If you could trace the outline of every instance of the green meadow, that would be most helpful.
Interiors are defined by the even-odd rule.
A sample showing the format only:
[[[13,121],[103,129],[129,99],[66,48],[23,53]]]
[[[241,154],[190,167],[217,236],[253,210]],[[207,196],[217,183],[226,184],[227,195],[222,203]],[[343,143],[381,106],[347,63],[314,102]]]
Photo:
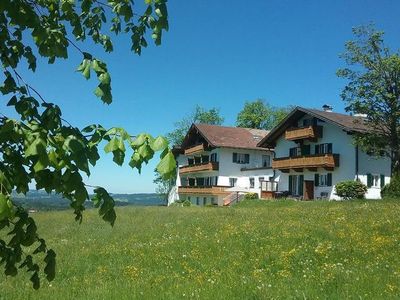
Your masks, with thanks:
[[[94,209],[86,211],[81,226],[73,220],[73,215],[71,211],[41,212],[34,214],[40,233],[57,253],[57,277],[50,284],[44,280],[39,291],[32,290],[28,275],[22,273],[13,279],[0,274],[0,299],[183,299],[187,298],[218,299],[390,299],[400,298],[400,201],[299,202],[277,201],[244,201],[235,207],[122,207],[117,209],[117,222],[113,228],[101,220]]]

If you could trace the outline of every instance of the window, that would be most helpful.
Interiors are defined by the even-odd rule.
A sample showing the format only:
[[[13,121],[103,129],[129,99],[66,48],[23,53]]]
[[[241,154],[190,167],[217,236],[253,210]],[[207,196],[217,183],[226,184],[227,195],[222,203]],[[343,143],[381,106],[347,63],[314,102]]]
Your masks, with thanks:
[[[250,158],[249,154],[239,153],[233,153],[233,161],[234,163],[243,164],[248,164],[250,159]]]
[[[197,181],[197,186],[204,186],[205,184],[205,178],[199,177],[195,180]]]
[[[291,148],[289,150],[289,156],[291,157],[295,157],[303,155],[309,155],[310,153],[310,145],[302,145],[304,146]]]
[[[254,188],[255,184],[255,180],[254,177],[250,177],[249,179],[250,183],[250,188]]]
[[[212,153],[210,157],[210,161],[213,162],[217,162],[217,153]]]
[[[288,183],[289,190],[289,194],[295,196],[302,196],[303,194],[303,190],[304,176],[302,175],[289,175],[289,185]]]
[[[269,167],[271,166],[270,159],[270,155],[262,155],[262,166],[265,167]]]
[[[201,157],[200,156],[198,157],[194,157],[194,164],[200,164],[201,162]]]
[[[194,159],[192,158],[188,158],[188,165],[193,165],[194,163]]]
[[[383,188],[385,184],[385,175],[383,174],[367,174],[367,187],[369,188],[371,187],[380,188],[378,187]]]
[[[325,187],[328,186],[332,186],[332,173],[328,173],[326,174],[315,174],[314,181],[314,185],[317,186]]]
[[[208,163],[209,161],[209,156],[208,155],[204,155],[201,157],[202,163]]]
[[[289,156],[292,157],[301,156],[301,148],[299,147],[293,147],[295,148],[290,148],[289,151]]]
[[[315,154],[325,154],[332,153],[332,143],[323,143],[325,144],[321,144],[315,145]]]
[[[230,187],[232,187],[236,186],[237,180],[237,178],[229,178]]]

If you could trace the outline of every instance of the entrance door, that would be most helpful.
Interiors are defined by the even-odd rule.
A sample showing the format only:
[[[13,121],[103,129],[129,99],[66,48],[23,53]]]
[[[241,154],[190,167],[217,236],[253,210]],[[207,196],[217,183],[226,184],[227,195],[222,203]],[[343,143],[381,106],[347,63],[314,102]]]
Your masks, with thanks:
[[[310,200],[314,199],[314,181],[306,180],[304,182],[304,200]]]

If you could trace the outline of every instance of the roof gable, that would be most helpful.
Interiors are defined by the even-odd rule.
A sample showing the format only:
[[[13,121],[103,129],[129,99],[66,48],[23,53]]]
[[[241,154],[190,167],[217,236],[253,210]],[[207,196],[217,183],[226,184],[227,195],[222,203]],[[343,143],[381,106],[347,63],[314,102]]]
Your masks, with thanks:
[[[309,109],[301,107],[297,107],[287,115],[274,129],[270,131],[268,135],[261,140],[258,144],[258,146],[267,147],[273,147],[277,139],[289,128],[293,126],[305,115],[309,115],[316,118],[339,127],[345,131],[350,132],[357,132],[364,133],[370,131],[368,127],[365,123],[365,118],[352,116],[339,113],[323,111],[315,109]]]

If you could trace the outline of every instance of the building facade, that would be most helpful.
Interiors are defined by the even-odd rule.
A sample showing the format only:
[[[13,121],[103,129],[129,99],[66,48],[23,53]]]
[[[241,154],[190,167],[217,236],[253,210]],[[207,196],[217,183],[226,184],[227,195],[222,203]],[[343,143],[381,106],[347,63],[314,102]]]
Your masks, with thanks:
[[[274,175],[271,164],[273,152],[257,145],[266,135],[269,131],[202,124],[193,124],[186,136],[176,157],[178,165],[176,187],[170,192],[169,203],[179,200],[187,200],[196,205],[228,205],[234,194],[252,192],[261,196],[261,186],[272,179]]]
[[[365,198],[376,199],[380,198],[381,188],[390,181],[390,160],[386,158],[375,158],[362,151],[353,143],[353,135],[357,133],[368,134],[368,129],[365,124],[363,117],[357,117],[326,111],[297,107],[257,145],[261,147],[274,148],[275,156],[272,163],[272,167],[276,172],[274,179],[278,185],[278,193],[304,199],[340,199],[335,193],[335,183],[346,180],[359,180],[369,187]]]

